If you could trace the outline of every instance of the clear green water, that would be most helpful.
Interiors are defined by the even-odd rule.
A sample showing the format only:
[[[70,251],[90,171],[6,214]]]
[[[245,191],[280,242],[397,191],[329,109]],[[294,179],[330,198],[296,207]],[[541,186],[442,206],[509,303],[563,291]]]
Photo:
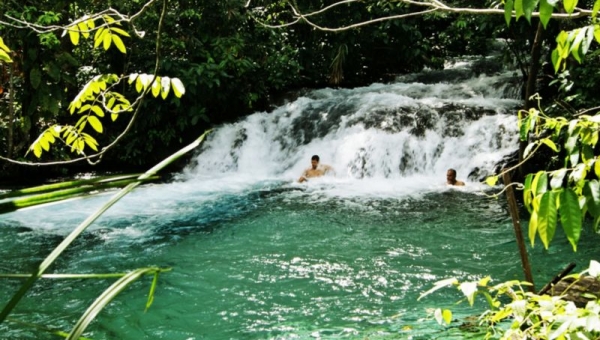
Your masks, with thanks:
[[[172,267],[173,271],[161,276],[154,304],[148,312],[144,313],[145,300],[151,278],[146,278],[131,287],[105,310],[90,327],[87,336],[96,339],[452,339],[481,338],[481,334],[459,330],[463,318],[481,311],[482,302],[471,308],[467,304],[453,305],[460,297],[455,290],[443,290],[420,301],[416,298],[438,280],[453,276],[463,280],[473,280],[488,275],[499,281],[523,277],[511,222],[504,199],[489,199],[476,190],[464,191],[440,188],[423,193],[376,198],[366,195],[334,195],[331,190],[316,186],[306,188],[277,182],[263,182],[251,185],[210,190],[180,183],[144,187],[128,197],[98,221],[53,267],[53,271],[64,273],[121,272],[144,266]],[[0,272],[25,272],[44,257],[75,226],[109,197],[107,195],[0,216]],[[68,330],[96,296],[113,281],[44,281],[39,282],[17,308],[12,318]],[[598,258],[597,235],[583,235],[579,253],[573,253],[560,232],[549,251],[542,250],[541,243],[529,251],[538,289],[572,260],[583,270],[591,258]],[[55,339],[42,332],[14,323],[0,325],[0,339]],[[452,307],[457,321],[450,327],[438,326],[428,315],[427,310],[436,307]],[[18,287],[18,280],[0,280],[0,303],[4,304]]]

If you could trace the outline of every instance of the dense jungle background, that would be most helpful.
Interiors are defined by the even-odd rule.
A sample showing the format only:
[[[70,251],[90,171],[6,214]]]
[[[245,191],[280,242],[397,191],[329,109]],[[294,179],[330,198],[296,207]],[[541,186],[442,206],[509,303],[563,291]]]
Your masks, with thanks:
[[[481,62],[476,71],[489,74],[510,66],[523,76],[519,85],[525,107],[538,104],[526,102],[528,80],[534,80],[535,92],[541,93],[544,107],[554,106],[560,114],[567,117],[583,108],[593,108],[599,105],[596,83],[600,77],[597,44],[592,45],[583,64],[571,60],[565,72],[554,73],[551,57],[558,31],[584,25],[590,18],[550,21],[540,41],[534,42],[540,19],[531,17],[531,23],[523,18],[507,26],[502,15],[476,15],[440,12],[380,22],[348,30],[329,32],[301,23],[276,29],[262,26],[253,17],[274,26],[291,20],[287,1],[257,1],[248,6],[240,0],[209,1],[199,0],[170,1],[160,37],[155,36],[161,6],[151,6],[135,20],[135,26],[145,31],[145,38],[124,38],[129,52],[123,55],[115,48],[100,53],[86,45],[72,46],[67,35],[60,36],[59,32],[42,33],[9,25],[0,25],[0,34],[10,46],[14,63],[0,63],[0,155],[20,161],[67,160],[74,157],[69,151],[53,148],[38,160],[28,149],[42,131],[52,124],[76,120],[65,108],[93,73],[127,74],[152,70],[156,56],[156,39],[160,41],[160,72],[181,79],[188,93],[181,98],[172,96],[164,100],[151,99],[144,101],[140,116],[124,139],[95,166],[82,162],[70,165],[36,167],[0,162],[0,176],[2,184],[33,181],[85,171],[127,171],[145,169],[191,141],[208,128],[224,122],[231,122],[250,113],[269,109],[308,88],[361,86],[375,82],[389,82],[399,75],[428,68],[442,69],[458,57],[486,55],[498,40],[506,42],[498,57]],[[21,1],[5,0],[0,3],[0,11],[3,15],[40,25],[67,25],[71,19],[112,7],[122,13],[136,12],[143,1]],[[363,3],[337,6],[315,19],[315,23],[323,27],[337,28],[387,15],[407,13],[412,9],[404,3],[393,1],[368,1]],[[114,121],[97,139],[101,145],[106,144],[122,131],[127,119]],[[333,2],[308,0],[297,3],[300,9],[307,12],[323,8]],[[474,5],[469,1],[450,1],[451,6],[468,8]],[[482,8],[494,8],[503,4],[487,1]],[[591,8],[594,1],[580,2],[579,7]]]

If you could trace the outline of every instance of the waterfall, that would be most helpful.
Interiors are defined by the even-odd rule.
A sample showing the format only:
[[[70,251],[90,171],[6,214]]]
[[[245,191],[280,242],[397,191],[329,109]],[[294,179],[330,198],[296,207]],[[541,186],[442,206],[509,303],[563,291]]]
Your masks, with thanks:
[[[497,162],[517,148],[517,127],[516,114],[521,102],[510,94],[515,78],[511,72],[498,72],[492,75],[474,74],[471,63],[458,63],[443,71],[429,71],[401,77],[395,83],[385,84],[377,83],[369,86],[351,89],[324,89],[314,90],[269,112],[255,113],[237,122],[218,127],[210,136],[199,152],[195,162],[185,171],[188,177],[239,176],[247,178],[279,178],[287,180],[295,180],[309,164],[312,154],[320,155],[322,163],[334,166],[339,180],[353,181],[366,180],[391,181],[412,178],[438,178],[443,184],[446,168],[457,169],[460,178],[475,182],[493,172]]]

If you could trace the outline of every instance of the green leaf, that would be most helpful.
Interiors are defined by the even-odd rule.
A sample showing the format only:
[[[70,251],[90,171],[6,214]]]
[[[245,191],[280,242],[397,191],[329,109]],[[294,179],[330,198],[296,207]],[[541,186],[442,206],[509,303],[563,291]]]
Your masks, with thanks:
[[[552,178],[550,182],[550,185],[552,189],[556,189],[561,188],[564,180],[564,176],[566,175],[567,171],[567,169],[563,168],[552,172],[551,175]]]
[[[524,15],[527,21],[531,23],[531,16],[538,3],[539,0],[523,0],[523,7]]]
[[[556,145],[552,140],[548,138],[545,138],[541,140],[542,143],[546,145],[550,148],[555,152],[558,152],[558,149]]]
[[[555,193],[552,191],[548,191],[543,194],[541,198],[540,203],[538,214],[538,222],[537,229],[543,244],[546,249],[548,249],[549,245],[553,238],[555,233],[557,221],[557,210]]]
[[[162,77],[161,80],[161,96],[163,100],[167,97],[171,87],[171,82],[169,77]]]
[[[525,0],[514,0],[515,17],[518,22],[518,20],[519,18],[524,15],[523,2]]]
[[[72,28],[68,30],[68,31],[70,39],[73,45],[78,46],[80,33]]]
[[[40,158],[42,154],[42,146],[41,148],[40,144],[37,143],[33,145],[33,149],[34,155],[38,158]]]
[[[577,251],[577,244],[579,240],[582,228],[582,215],[580,207],[579,209],[578,196],[571,188],[565,188],[560,194],[560,203],[559,210],[562,226],[567,238],[573,247],[573,251]]]
[[[106,34],[103,35],[103,46],[104,50],[108,50],[112,42],[112,33],[111,35],[109,31],[106,31]]]
[[[161,85],[158,76],[152,84],[151,91],[153,96],[156,97],[160,94],[161,89]]]
[[[594,18],[595,19],[597,14],[600,9],[600,0],[596,0],[593,7],[592,12],[592,18]]]
[[[7,45],[6,46],[2,38],[0,36],[0,50],[2,50],[7,53],[11,52],[10,51],[10,50]]]
[[[5,51],[0,49],[0,61],[2,61],[8,63],[12,63],[12,59],[10,57]]]
[[[77,24],[77,26],[79,31],[84,38],[88,38],[90,34],[89,31],[89,29],[86,22],[84,21],[83,21]]]
[[[180,79],[176,78],[172,78],[171,81],[172,88],[174,93],[177,98],[180,98],[184,93],[185,95],[185,89]]]
[[[103,42],[104,38],[104,36],[109,32],[102,27],[101,26],[96,32],[94,36],[94,48],[97,48]]]
[[[596,180],[590,180],[584,185],[583,190],[583,194],[586,198],[586,205],[587,209],[592,216],[596,218],[600,216],[600,183]]]
[[[130,37],[130,36],[127,32],[122,29],[115,27],[111,27],[110,30],[115,33],[122,35],[120,36]]]
[[[523,196],[525,206],[531,214],[532,210],[532,201],[534,196],[532,188],[532,184],[533,174],[528,174],[525,179],[524,185]]]
[[[100,117],[104,117],[104,113],[101,107],[97,105],[95,105],[91,107],[91,111],[93,111],[96,115]]]
[[[41,82],[41,72],[39,68],[33,68],[30,72],[30,82],[32,86],[34,89],[38,89],[39,86]]]
[[[565,0],[563,1],[564,7],[566,12],[570,14],[573,13],[578,1],[576,0]]]
[[[490,176],[486,178],[485,183],[490,186],[495,186],[498,180],[498,176]]]
[[[600,159],[596,158],[596,161],[594,165],[594,171],[597,178],[600,178]]]
[[[540,20],[542,23],[545,30],[552,15],[554,7],[550,4],[549,4],[548,0],[541,0],[540,2],[540,6],[539,10],[540,14]]]
[[[507,26],[510,26],[510,23],[512,18],[513,4],[513,0],[507,0],[505,1],[504,14],[505,20],[507,24]]]
[[[547,191],[547,187],[548,183],[547,174],[545,171],[541,171],[537,172],[532,182],[532,189],[535,197],[536,196],[541,195]]]
[[[88,122],[91,124],[92,128],[98,132],[98,133],[102,133],[103,132],[103,128],[102,124],[99,119],[95,116],[89,116],[88,118]]]
[[[124,44],[121,38],[117,35],[113,34],[112,36],[112,40],[118,50],[124,54],[126,54],[126,49]]]
[[[534,247],[535,237],[537,233],[538,225],[539,224],[538,219],[537,209],[533,209],[531,213],[530,218],[528,229],[528,234],[531,244],[532,247]],[[539,198],[534,198],[534,200],[539,201]],[[539,206],[539,203],[536,205]]]

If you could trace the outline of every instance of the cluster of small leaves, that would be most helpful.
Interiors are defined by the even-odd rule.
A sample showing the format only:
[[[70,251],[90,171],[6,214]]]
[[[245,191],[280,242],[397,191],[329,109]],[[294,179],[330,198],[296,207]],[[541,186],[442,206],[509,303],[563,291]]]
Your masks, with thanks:
[[[536,109],[519,112],[519,122],[520,140],[525,141],[532,140],[525,149],[523,157],[527,157],[543,144],[556,153],[564,156],[562,168],[551,171],[541,171],[527,175],[524,182],[523,197],[525,206],[530,214],[528,237],[533,247],[537,234],[547,250],[555,234],[559,222],[575,252],[582,231],[584,218],[589,215],[593,220],[593,231],[598,231],[600,224],[600,161],[594,150],[599,139],[600,123],[600,115],[593,116],[583,115],[570,121],[563,117],[550,118]],[[491,176],[486,179],[487,185],[496,185],[499,176]]]
[[[4,43],[2,38],[0,36],[0,61],[1,61],[9,63],[13,62],[9,55],[10,51],[10,50]]]
[[[547,249],[554,235],[559,217],[564,231],[575,252],[581,232],[583,218],[588,214],[594,219],[593,227],[596,232],[600,223],[600,161],[594,153],[594,149],[598,141],[600,128],[600,116],[593,116],[583,115],[576,119],[569,121],[563,117],[551,118],[532,110],[533,113],[520,120],[522,134],[521,139],[525,138],[523,131],[532,132],[535,142],[529,144],[525,151],[525,157],[534,145],[544,144],[550,147],[553,151],[564,153],[564,164],[563,168],[550,172],[542,171],[527,176],[524,184],[524,202],[531,215],[529,226],[529,235],[532,246],[537,232]],[[564,142],[558,143],[559,147],[554,143],[562,138]],[[552,133],[542,139],[542,133]]]
[[[87,39],[92,31],[96,30],[94,37],[94,49],[101,45],[102,43],[104,50],[108,50],[113,43],[121,53],[126,53],[126,48],[121,36],[130,37],[130,36],[124,29],[117,27],[121,24],[109,15],[104,15],[98,18],[83,17],[76,23],[67,27],[63,34],[63,35],[68,32],[70,40],[74,45],[78,45],[80,40],[80,35]],[[96,29],[95,20],[102,20],[102,25]]]
[[[591,24],[568,32],[562,30],[556,38],[557,46],[552,53],[552,62],[557,73],[561,68],[565,70],[567,58],[572,55],[580,64],[589,49],[590,45],[594,39],[600,43],[600,26],[596,20],[597,14],[600,9],[600,0],[596,0],[593,7]],[[545,29],[552,16],[553,12],[558,12],[562,10],[571,15],[577,8],[578,0],[505,0],[504,12],[507,25],[510,25],[513,15],[514,9],[514,15],[517,21],[520,17],[525,17],[527,21],[531,22],[532,13],[538,8],[541,22]],[[558,4],[562,2],[562,9]]]
[[[82,115],[75,125],[52,125],[43,132],[29,148],[39,159],[44,151],[49,151],[51,145],[57,140],[63,141],[66,145],[71,147],[71,152],[84,155],[86,146],[97,152],[98,148],[98,143],[94,137],[83,130],[89,125],[96,133],[103,133],[104,129],[101,120],[107,112],[114,122],[121,113],[133,111],[133,105],[124,95],[110,90],[123,79],[115,74],[107,74],[94,76],[82,89],[70,104],[68,109],[71,114],[76,113]],[[151,92],[154,97],[158,97],[159,93],[164,100],[172,90],[174,95],[179,98],[186,92],[182,83],[178,78],[160,77],[147,74],[132,74],[127,77],[129,85],[135,82],[135,89],[139,93]]]
[[[435,283],[433,288],[420,295],[420,299],[442,288],[453,286],[458,288],[472,307],[477,295],[483,296],[487,302],[489,309],[483,312],[479,318],[479,324],[487,328],[486,339],[499,337],[501,339],[598,339],[600,335],[600,303],[596,297],[592,297],[585,307],[579,308],[572,301],[568,301],[562,296],[540,295],[523,290],[523,286],[531,286],[528,282],[513,280],[490,286],[491,278],[487,277],[478,281],[460,283],[457,279],[453,278],[443,280]],[[588,269],[581,273],[567,276],[576,280],[586,274],[596,278],[600,277],[600,263],[592,260]],[[452,320],[450,310],[438,308],[435,313],[436,319],[439,324],[450,324]]]

